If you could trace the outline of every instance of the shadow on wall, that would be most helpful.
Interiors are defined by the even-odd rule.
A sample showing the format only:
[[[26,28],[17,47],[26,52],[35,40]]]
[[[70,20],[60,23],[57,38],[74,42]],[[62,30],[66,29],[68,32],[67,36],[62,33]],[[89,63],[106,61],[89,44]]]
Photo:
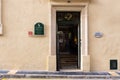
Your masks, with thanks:
[[[91,3],[94,4],[98,3],[102,0],[89,0],[90,5]]]
[[[89,2],[91,0],[50,0],[53,2]]]
[[[49,0],[52,2],[65,2],[70,3],[74,2],[72,3],[77,2],[84,2],[82,3],[87,2],[89,3],[92,4],[98,3],[99,0]]]

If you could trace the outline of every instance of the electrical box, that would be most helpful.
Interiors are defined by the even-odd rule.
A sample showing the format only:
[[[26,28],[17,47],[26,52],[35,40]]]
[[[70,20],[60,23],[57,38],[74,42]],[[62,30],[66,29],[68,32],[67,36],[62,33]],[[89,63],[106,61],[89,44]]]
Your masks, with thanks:
[[[110,70],[117,70],[118,66],[117,68],[118,64],[117,60],[110,60]]]
[[[0,35],[4,34],[3,33],[3,28],[1,23],[0,25]]]

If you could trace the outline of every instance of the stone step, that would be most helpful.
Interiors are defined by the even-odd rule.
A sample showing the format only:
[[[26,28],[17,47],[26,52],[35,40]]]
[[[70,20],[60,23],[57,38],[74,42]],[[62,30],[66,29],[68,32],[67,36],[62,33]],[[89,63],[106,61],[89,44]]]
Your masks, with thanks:
[[[55,79],[58,80],[56,79],[64,80],[65,79],[70,80],[68,79],[76,80],[80,80],[78,79],[83,80],[81,79],[86,80],[88,79],[89,80],[89,79],[94,80],[98,80],[96,79],[102,80],[107,79],[111,80],[109,79],[115,80],[119,80],[120,78],[119,74],[116,76],[112,75],[108,72],[81,72],[83,71],[79,72],[70,72],[58,71],[54,72],[42,71],[16,71],[16,73],[14,74],[9,74],[5,73],[7,74],[4,73],[6,72],[10,73],[8,71],[0,71],[1,75],[0,73],[0,77],[1,79],[0,80],[5,80],[2,78],[8,78],[6,79],[11,78],[23,78],[24,79],[25,77],[26,80],[31,78],[32,79],[38,79],[36,78],[43,79],[53,79],[51,80]],[[116,73],[120,73],[120,72],[114,72]]]
[[[16,74],[14,75],[5,75],[1,76],[1,79],[0,80],[5,79],[16,78],[20,78],[21,79],[22,78],[27,80],[28,79],[57,79],[55,80],[60,79],[61,80],[65,79],[69,80],[70,79],[74,80],[72,79],[76,80],[80,80],[78,79],[82,80],[82,79],[84,80],[89,79],[87,80],[91,79],[90,80],[96,79],[95,80],[99,79],[97,80],[101,79],[99,80],[103,80],[106,79],[104,80],[108,79],[119,80],[120,78],[120,77],[108,75],[73,75],[75,76],[71,75],[66,75],[68,76],[62,75],[42,75],[38,74],[40,75],[36,74],[25,74],[27,75],[20,74],[22,75],[18,74],[20,75]]]

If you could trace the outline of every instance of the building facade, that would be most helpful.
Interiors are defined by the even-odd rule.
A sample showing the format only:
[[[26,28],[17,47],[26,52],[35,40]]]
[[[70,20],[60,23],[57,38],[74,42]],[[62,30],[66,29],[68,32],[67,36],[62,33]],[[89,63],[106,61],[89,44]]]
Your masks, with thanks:
[[[10,70],[35,70],[54,71],[65,70],[72,71],[70,70],[79,71],[106,71],[119,70],[120,64],[119,65],[120,55],[120,37],[119,33],[120,25],[120,16],[119,18],[120,11],[119,0],[114,1],[112,0],[1,0],[0,7],[1,12],[0,17],[0,69],[3,70],[5,69]]]

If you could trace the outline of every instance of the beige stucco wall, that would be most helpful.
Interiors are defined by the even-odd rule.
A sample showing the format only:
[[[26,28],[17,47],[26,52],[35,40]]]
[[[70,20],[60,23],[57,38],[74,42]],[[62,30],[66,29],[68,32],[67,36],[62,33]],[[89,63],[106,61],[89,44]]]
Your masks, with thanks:
[[[116,1],[110,0],[91,0],[89,7],[89,53],[91,57],[90,60],[91,58],[91,71],[107,71],[111,70],[109,68],[109,60],[112,59],[118,59],[118,68],[120,68],[120,62],[119,64],[120,58],[120,4],[119,6],[120,0],[114,0]],[[103,33],[103,37],[101,38],[95,38],[94,35],[95,32],[101,32]]]
[[[0,69],[13,69],[32,70],[46,70],[47,66],[47,56],[49,53],[49,29],[49,13],[48,0],[2,0],[2,22],[4,30],[3,35],[4,36],[0,36]],[[42,22],[45,26],[45,36],[37,37],[28,35],[28,31],[34,31],[33,28],[34,28],[34,24],[38,22]]]
[[[7,69],[28,70],[47,70],[50,64],[51,68],[56,68],[56,60],[55,62],[56,57],[50,57],[50,47],[49,43],[50,38],[49,33],[51,29],[48,27],[52,26],[50,24],[50,1],[48,0],[2,0],[2,18],[3,30],[3,34],[0,38],[0,69]],[[119,60],[120,60],[119,55],[120,57],[120,30],[120,16],[119,18],[120,11],[119,0],[114,1],[112,0],[90,0],[89,4],[88,13],[89,22],[88,29],[89,33],[88,42],[88,52],[90,56],[87,60],[82,62],[89,62],[90,64],[90,70],[93,71],[109,71],[109,60],[112,59],[118,59],[118,68],[120,67]],[[30,36],[28,35],[28,31],[34,31],[34,24],[37,22],[42,22],[45,26],[45,35],[43,36]],[[94,32],[102,32],[104,37],[100,38],[95,38],[94,34],[96,33]],[[59,1],[55,1],[56,3],[61,2],[61,0],[57,0]],[[83,0],[83,2],[87,2],[89,1]],[[74,1],[78,3],[78,0]],[[49,60],[51,61],[49,64]],[[90,57],[90,62],[89,60]]]

